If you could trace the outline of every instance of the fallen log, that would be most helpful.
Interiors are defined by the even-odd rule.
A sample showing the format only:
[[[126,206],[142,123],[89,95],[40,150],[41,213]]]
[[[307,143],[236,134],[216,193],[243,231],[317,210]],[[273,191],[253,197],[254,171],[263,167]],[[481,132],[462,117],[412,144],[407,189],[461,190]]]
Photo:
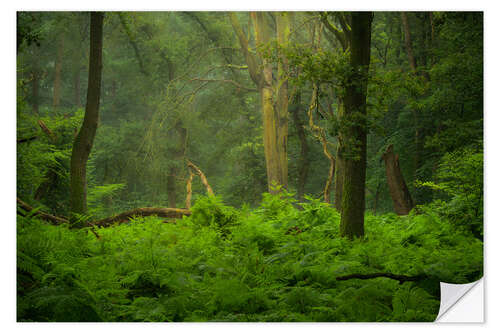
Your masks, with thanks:
[[[38,138],[38,136],[31,136],[31,137],[19,139],[17,139],[17,144],[23,143],[25,142],[29,142],[34,140]]]
[[[410,276],[402,275],[398,275],[390,273],[386,273],[380,272],[382,273],[360,274],[353,274],[337,277],[336,280],[341,281],[341,280],[358,279],[369,279],[381,277],[384,277],[396,280],[398,280],[400,284],[405,283],[403,282],[418,281],[426,278],[426,276],[424,275]]]
[[[33,215],[57,225],[70,222],[67,219],[49,214],[41,211],[34,211]],[[28,212],[31,212],[35,209],[29,205],[18,198],[17,199],[17,204],[24,210]]]
[[[91,222],[86,223],[91,226],[106,227],[116,223],[120,224],[126,222],[131,218],[136,217],[143,217],[157,215],[155,216],[166,218],[174,218],[179,219],[185,216],[191,216],[191,211],[187,209],[175,208],[166,208],[148,207],[143,208],[138,208],[115,215],[114,216]]]
[[[120,224],[126,222],[131,218],[136,217],[156,216],[166,218],[174,218],[179,219],[185,216],[191,216],[191,211],[187,209],[174,208],[148,207],[144,208],[139,208],[128,211],[109,217],[100,220],[87,222],[86,226],[103,227],[107,227],[116,223]],[[38,217],[51,223],[57,225],[65,223],[70,223],[68,219],[56,216],[39,211],[35,211],[33,215]],[[17,198],[17,203],[19,207],[28,212],[31,212],[35,209],[28,204]]]

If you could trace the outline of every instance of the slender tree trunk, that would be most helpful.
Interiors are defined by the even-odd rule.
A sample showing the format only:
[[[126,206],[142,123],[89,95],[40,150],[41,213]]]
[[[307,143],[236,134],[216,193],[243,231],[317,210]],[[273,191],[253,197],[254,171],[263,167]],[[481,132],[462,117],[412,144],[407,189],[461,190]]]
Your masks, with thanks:
[[[368,75],[368,69],[370,61],[371,27],[373,12],[354,12],[350,15],[352,19],[351,28],[351,44],[350,63],[354,71],[348,79],[344,100],[345,112],[344,117],[347,121],[344,137],[350,138],[349,144],[344,143],[343,151],[348,152],[344,156],[344,177],[340,231],[341,236],[351,238],[364,236],[365,191],[367,138],[366,109],[366,99]]]
[[[409,191],[407,187],[399,165],[399,158],[397,154],[394,154],[393,145],[390,145],[382,157],[384,159],[386,171],[387,181],[392,200],[393,200],[394,208],[395,212],[399,215],[406,215],[410,212],[414,205]]]
[[[381,183],[379,179],[377,186],[374,198],[374,201],[373,214],[376,215],[377,211],[380,194],[380,190],[382,182]]]
[[[408,19],[407,14],[406,12],[401,12],[401,17],[404,31],[405,39],[405,44],[407,52],[408,59],[411,69],[415,72],[417,68],[416,60],[415,59],[412,46],[412,42]]]
[[[32,73],[33,76],[32,81],[32,104],[33,112],[35,115],[39,115],[39,91],[40,81],[39,83],[40,76],[40,72],[38,68],[35,68]]]
[[[87,212],[87,195],[86,166],[89,155],[91,151],[98,124],[102,68],[102,51],[103,29],[103,21],[104,13],[92,12],[90,15],[90,44],[89,67],[87,98],[84,120],[82,125],[74,141],[71,159],[70,172],[70,197],[71,213],[84,214]]]
[[[174,208],[176,208],[177,197],[176,192],[176,180],[177,168],[173,167],[170,167],[169,170],[167,177],[167,182],[166,189],[167,187],[168,206]]]
[[[424,148],[423,145],[424,140],[423,129],[421,126],[420,116],[417,109],[412,108],[412,112],[414,123],[415,130],[414,135],[415,148],[414,161],[414,166],[413,179],[417,179],[418,175],[417,174],[422,165],[422,152]],[[402,24],[404,31],[405,38],[405,42],[408,58],[411,70],[416,74],[418,69],[416,60],[414,56],[412,45],[412,38],[407,15],[406,11],[401,13]],[[422,74],[424,78],[429,79],[428,73],[424,71]],[[422,46],[424,51],[425,51],[425,39],[422,40],[424,44]],[[427,52],[423,52],[424,54],[423,62],[425,62],[425,53]],[[418,190],[416,197],[418,203]]]
[[[53,105],[54,109],[57,109],[60,103],[61,93],[61,78],[62,66],[64,46],[64,39],[62,33],[59,38],[58,45],[56,61],[55,66],[55,72],[53,92]]]
[[[176,143],[177,147],[171,151],[171,156],[173,160],[179,161],[185,157],[186,140],[187,136],[187,130],[183,126],[181,121],[179,120],[176,124],[174,128],[178,135],[177,140],[173,140],[174,135],[172,133],[171,137],[173,141],[177,141]],[[173,164],[169,169],[167,177],[167,195],[168,199],[169,207],[175,208],[177,201],[177,183],[176,179],[178,178],[180,171],[178,165]]]
[[[335,194],[334,201],[335,207],[339,213],[342,209],[342,194],[343,190],[344,170],[344,160],[342,154],[341,133],[338,136],[338,144],[336,154],[335,182]],[[338,103],[338,115],[340,120],[344,113],[344,108],[342,103],[340,100]]]
[[[305,191],[305,186],[308,176],[310,162],[308,158],[309,148],[305,131],[304,127],[304,123],[300,117],[299,112],[301,106],[300,97],[300,93],[297,93],[294,99],[294,104],[290,111],[292,116],[292,119],[298,135],[300,144],[300,152],[299,163],[298,178],[297,189],[298,199],[302,201]]]
[[[277,98],[276,109],[278,123],[277,127],[277,150],[279,161],[279,170],[280,184],[287,189],[288,173],[287,142],[288,136],[288,82],[287,78],[288,72],[288,61],[284,55],[280,53],[279,55],[280,59],[278,66],[278,75],[277,82],[274,83],[277,91]],[[285,12],[278,12],[274,15],[276,16],[277,34],[277,41],[280,46],[286,46],[288,43],[290,32],[290,20],[289,13]]]
[[[75,70],[73,79],[74,85],[74,103],[77,108],[79,108],[81,105],[81,98],[80,91],[81,87],[80,72],[80,68],[78,67],[79,68]]]

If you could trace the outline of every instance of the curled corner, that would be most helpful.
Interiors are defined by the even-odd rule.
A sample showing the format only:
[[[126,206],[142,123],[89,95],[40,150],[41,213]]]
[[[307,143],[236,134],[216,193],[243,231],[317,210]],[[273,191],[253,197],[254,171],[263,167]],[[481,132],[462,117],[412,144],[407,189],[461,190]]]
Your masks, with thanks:
[[[435,321],[438,322],[475,322],[477,323],[484,322],[484,285],[483,277],[477,281],[466,284],[452,284],[440,282],[441,297],[440,304],[440,309]]]

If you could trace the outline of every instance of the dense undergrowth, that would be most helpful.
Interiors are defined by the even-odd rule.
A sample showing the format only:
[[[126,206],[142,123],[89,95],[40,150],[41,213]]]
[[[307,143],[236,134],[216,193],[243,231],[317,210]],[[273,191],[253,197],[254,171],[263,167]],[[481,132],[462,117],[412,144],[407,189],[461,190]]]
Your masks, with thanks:
[[[401,217],[391,214],[365,217],[366,239],[350,241],[339,237],[339,214],[332,208],[313,199],[299,208],[290,195],[281,198],[266,194],[258,209],[243,208],[239,210],[226,206],[217,198],[202,198],[197,201],[191,217],[169,222],[158,218],[139,218],[122,225],[96,230],[98,237],[87,229],[71,229],[66,226],[52,226],[31,217],[18,216],[17,237],[18,321],[434,321],[439,309],[439,282],[464,283],[475,281],[482,276],[483,243],[468,230],[456,225],[438,213],[435,207],[420,207],[417,214]],[[365,273],[384,272],[411,276],[426,275],[423,280],[403,283],[384,277],[365,280],[353,279],[339,282],[336,277],[357,273]]]

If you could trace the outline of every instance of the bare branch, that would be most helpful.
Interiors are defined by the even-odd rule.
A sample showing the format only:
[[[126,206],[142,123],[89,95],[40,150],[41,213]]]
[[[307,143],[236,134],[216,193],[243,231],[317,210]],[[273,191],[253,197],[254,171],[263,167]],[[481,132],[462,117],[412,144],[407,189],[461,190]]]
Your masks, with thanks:
[[[259,91],[255,88],[251,88],[240,85],[240,84],[233,80],[223,79],[210,79],[198,78],[194,78],[189,81],[211,82],[218,82],[229,83],[235,86],[239,89],[245,90],[248,91],[256,92]]]

